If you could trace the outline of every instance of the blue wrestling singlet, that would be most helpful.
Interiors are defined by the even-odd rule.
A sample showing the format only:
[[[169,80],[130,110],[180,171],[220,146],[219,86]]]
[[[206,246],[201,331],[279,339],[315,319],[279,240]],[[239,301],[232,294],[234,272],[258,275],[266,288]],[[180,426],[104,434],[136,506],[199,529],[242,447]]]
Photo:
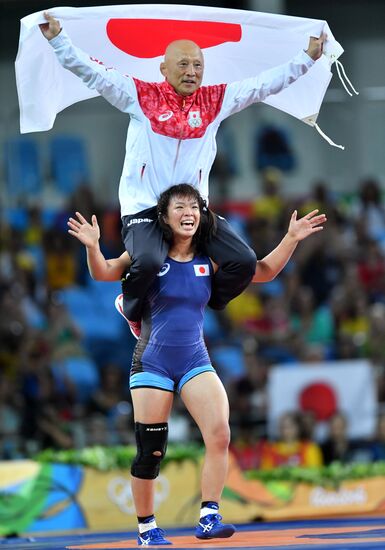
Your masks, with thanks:
[[[203,325],[204,309],[210,298],[213,270],[209,258],[205,256],[196,256],[193,260],[186,262],[178,262],[168,257],[146,297],[141,326],[141,334],[134,351],[130,376],[130,388],[153,387],[169,391],[180,391],[183,385],[194,376],[207,371],[216,372],[212,366],[203,337]]]

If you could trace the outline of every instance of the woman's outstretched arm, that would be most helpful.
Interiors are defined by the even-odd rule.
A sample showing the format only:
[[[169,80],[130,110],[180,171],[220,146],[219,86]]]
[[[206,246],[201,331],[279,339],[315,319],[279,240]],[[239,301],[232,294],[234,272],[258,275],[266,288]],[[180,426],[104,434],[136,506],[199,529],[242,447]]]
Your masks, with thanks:
[[[126,250],[120,257],[106,260],[99,247],[100,229],[95,214],[91,219],[91,224],[84,218],[80,212],[76,212],[77,219],[70,217],[67,223],[69,227],[68,232],[75,237],[86,247],[88,268],[93,279],[100,281],[113,281],[120,280],[123,273],[130,264],[130,258]]]
[[[267,282],[273,280],[283,269],[291,257],[299,242],[304,239],[313,234],[323,230],[322,224],[326,222],[328,218],[323,214],[318,214],[318,210],[314,210],[297,220],[297,211],[295,210],[291,217],[288,231],[282,240],[275,249],[262,259],[257,261],[256,270],[252,282]]]

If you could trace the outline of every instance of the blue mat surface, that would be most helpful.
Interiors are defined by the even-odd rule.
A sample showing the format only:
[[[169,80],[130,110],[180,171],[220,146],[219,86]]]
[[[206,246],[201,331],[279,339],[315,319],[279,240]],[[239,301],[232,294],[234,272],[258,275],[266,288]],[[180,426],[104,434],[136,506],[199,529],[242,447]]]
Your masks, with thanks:
[[[193,537],[193,528],[167,529],[167,537],[172,539],[174,549],[193,550],[204,548],[229,549],[250,548],[258,550],[369,550],[385,550],[385,518],[363,518],[355,517],[339,519],[336,518],[317,520],[254,523],[237,525],[237,533],[230,539],[216,539],[208,541],[200,541]],[[0,546],[14,550],[64,550],[73,547],[80,549],[101,548],[110,550],[136,547],[136,532],[128,531],[127,532],[76,534],[38,536],[12,537],[0,539]]]

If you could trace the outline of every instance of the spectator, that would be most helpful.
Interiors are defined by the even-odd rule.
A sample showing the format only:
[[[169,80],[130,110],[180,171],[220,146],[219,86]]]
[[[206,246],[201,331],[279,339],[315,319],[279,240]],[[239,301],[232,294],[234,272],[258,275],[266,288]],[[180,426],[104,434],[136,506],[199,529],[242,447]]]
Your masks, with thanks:
[[[292,301],[292,312],[290,322],[291,330],[296,333],[300,333],[303,339],[306,344],[317,344],[323,347],[323,356],[326,360],[330,352],[335,332],[333,316],[330,309],[326,304],[321,306],[316,306],[312,290],[308,287],[300,287],[296,295]]]
[[[20,458],[21,456],[20,440],[19,433],[21,420],[20,415],[20,394],[17,393],[15,383],[9,378],[0,374],[0,459],[4,460]]]
[[[258,431],[258,429],[255,424],[245,419],[238,427],[235,432],[236,434],[230,445],[229,450],[235,457],[240,468],[246,471],[260,468],[264,442],[260,438]]]
[[[367,348],[367,344],[369,328],[368,311],[367,297],[364,292],[359,292],[350,297],[350,299],[346,301],[340,314],[337,331],[340,338],[346,338],[350,339],[357,351],[357,356],[362,357],[364,356]]]
[[[121,444],[128,440],[127,432],[130,424],[132,410],[130,394],[128,390],[128,378],[120,367],[110,363],[102,367],[101,372],[101,380],[100,385],[92,394],[89,401],[88,408],[93,416],[97,414],[102,415],[105,419],[107,423],[107,428],[110,435],[110,444]]]
[[[352,460],[353,452],[353,446],[349,439],[347,429],[347,418],[340,412],[338,412],[332,416],[329,422],[329,431],[326,439],[322,445],[322,452],[324,463],[327,465],[335,461],[339,461],[346,464]]]
[[[74,418],[73,414],[74,394],[72,386],[68,384],[66,388],[57,388],[54,377],[44,358],[39,354],[38,350],[31,350],[22,381],[24,404],[22,419],[21,434],[25,442],[25,450],[27,454],[46,448],[67,449],[73,447],[74,442],[72,433],[71,422]]]
[[[385,403],[385,348],[384,344],[385,324],[385,303],[376,303],[370,306],[368,313],[369,327],[367,347],[366,352],[372,363],[375,371],[377,382],[378,399],[379,403]]]
[[[364,235],[368,238],[376,240],[383,249],[385,246],[385,209],[382,198],[382,194],[379,182],[373,178],[367,178],[361,182],[359,192],[359,199],[353,211],[356,221],[362,228]]]
[[[74,252],[74,246],[65,233],[53,228],[48,231],[45,235],[46,274],[46,283],[49,290],[52,291],[63,289],[75,284],[77,276],[77,270]]]
[[[371,446],[372,454],[372,459],[375,461],[385,461],[385,415],[383,412],[379,417],[377,423],[376,433],[373,441]]]
[[[358,263],[358,276],[363,288],[367,294],[370,301],[385,301],[385,259],[384,252],[380,247],[377,241],[373,240],[369,240],[364,250],[362,250],[362,256]]]
[[[278,168],[268,167],[261,172],[261,185],[262,193],[254,202],[252,208],[252,213],[256,218],[270,221],[275,227],[281,229],[282,231],[284,214],[286,210],[286,201],[281,192],[282,180],[282,173]]]
[[[277,440],[273,442],[268,442],[264,447],[261,462],[261,469],[272,469],[281,466],[301,466],[312,467],[322,465],[322,454],[319,446],[315,443],[309,440],[302,439],[300,420],[296,413],[288,412],[281,417],[279,423],[279,431]]]

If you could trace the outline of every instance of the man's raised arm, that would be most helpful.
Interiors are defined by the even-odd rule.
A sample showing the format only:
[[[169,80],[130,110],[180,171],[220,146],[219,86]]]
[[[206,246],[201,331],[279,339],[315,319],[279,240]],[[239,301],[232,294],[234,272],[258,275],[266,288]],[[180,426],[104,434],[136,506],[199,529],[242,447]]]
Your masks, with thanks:
[[[47,39],[54,50],[59,63],[66,69],[70,71],[80,78],[88,88],[95,90],[114,106],[120,110],[127,113],[132,113],[134,107],[137,102],[137,96],[135,84],[131,78],[123,75],[113,68],[108,68],[101,62],[92,58],[80,49],[74,46],[69,37],[61,27],[60,22],[45,11],[44,16],[47,22],[39,25],[42,34]]]
[[[307,50],[302,50],[288,62],[264,71],[254,77],[247,78],[239,81],[233,82],[227,85],[222,109],[220,117],[222,120],[230,115],[240,111],[245,108],[254,103],[261,102],[271,95],[277,94],[289,86],[306,73],[322,55],[323,51],[323,46],[327,36],[323,34],[318,38],[314,37],[310,37]]]

